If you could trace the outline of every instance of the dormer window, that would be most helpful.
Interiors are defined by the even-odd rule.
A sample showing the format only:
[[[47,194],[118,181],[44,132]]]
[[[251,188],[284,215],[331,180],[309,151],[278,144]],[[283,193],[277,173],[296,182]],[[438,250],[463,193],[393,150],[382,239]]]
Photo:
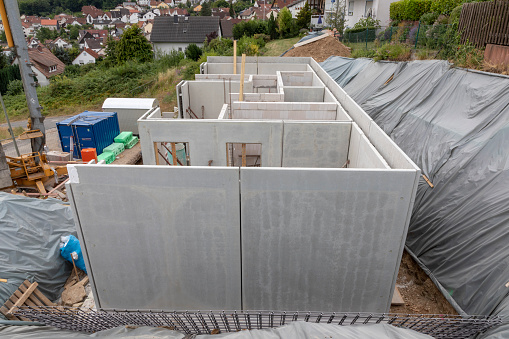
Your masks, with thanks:
[[[49,67],[49,71],[50,73],[56,71],[57,69],[57,65],[53,65]]]

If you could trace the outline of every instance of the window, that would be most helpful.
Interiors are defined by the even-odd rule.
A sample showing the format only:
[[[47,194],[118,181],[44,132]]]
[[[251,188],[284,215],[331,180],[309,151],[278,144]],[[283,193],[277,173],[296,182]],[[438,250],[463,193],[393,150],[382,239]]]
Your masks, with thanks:
[[[365,17],[371,17],[372,15],[373,4],[373,0],[366,0],[365,9]]]
[[[227,166],[240,167],[261,167],[261,154],[262,144],[258,143],[226,143],[227,161]]]
[[[353,16],[354,6],[354,1],[349,1],[348,8],[348,14],[349,16]]]
[[[53,65],[49,67],[49,71],[50,73],[56,71],[57,70],[57,66],[55,65]]]

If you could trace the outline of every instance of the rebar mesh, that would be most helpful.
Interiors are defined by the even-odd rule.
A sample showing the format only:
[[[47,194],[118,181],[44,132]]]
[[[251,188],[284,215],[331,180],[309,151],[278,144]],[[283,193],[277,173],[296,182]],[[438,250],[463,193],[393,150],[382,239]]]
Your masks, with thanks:
[[[296,321],[333,324],[343,326],[358,324],[366,324],[385,323],[398,327],[407,328],[439,338],[468,338],[502,323],[500,317],[433,315],[385,314],[326,312],[245,311],[167,311],[145,310],[102,310],[96,311],[89,309],[66,307],[56,307],[24,306],[18,309],[16,315],[62,329],[92,333],[120,326],[130,325],[162,327],[180,331],[186,334],[211,334],[255,329],[274,328]]]

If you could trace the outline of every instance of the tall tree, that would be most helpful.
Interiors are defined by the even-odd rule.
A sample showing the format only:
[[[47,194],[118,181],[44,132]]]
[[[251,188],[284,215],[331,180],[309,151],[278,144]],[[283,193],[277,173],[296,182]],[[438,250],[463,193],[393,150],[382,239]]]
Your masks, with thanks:
[[[280,35],[280,37],[287,37],[291,30],[292,22],[293,19],[290,10],[286,7],[284,7],[280,12],[278,15],[277,19],[278,27],[278,31]]]
[[[271,14],[267,24],[268,36],[269,34],[271,39],[276,39],[277,37],[278,32],[277,29],[277,23],[273,13],[272,11]]]
[[[56,57],[66,65],[70,65],[72,62],[69,53],[66,49],[58,47],[57,47],[53,49],[52,52]]]
[[[301,9],[297,15],[297,25],[301,28],[309,28],[311,20],[311,11],[308,2],[306,1],[305,5]]]
[[[201,16],[211,16],[212,14],[210,4],[208,2],[204,2],[202,5],[202,7],[200,13]]]
[[[118,62],[123,62],[133,60],[140,62],[145,62],[149,61],[153,59],[153,54],[152,47],[150,43],[143,35],[141,30],[138,26],[134,25],[125,30],[120,39],[117,43],[115,49],[116,57]]]
[[[326,20],[326,24],[330,27],[337,30],[337,32],[342,36],[345,28],[345,14],[346,4],[345,0],[336,0],[336,3],[334,4],[331,12],[329,12]]]

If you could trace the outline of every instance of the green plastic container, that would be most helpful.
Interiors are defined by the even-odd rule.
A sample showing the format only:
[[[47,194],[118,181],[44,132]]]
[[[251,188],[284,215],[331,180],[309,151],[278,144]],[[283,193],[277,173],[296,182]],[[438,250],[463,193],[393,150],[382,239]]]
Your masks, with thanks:
[[[116,156],[117,156],[124,151],[125,147],[123,143],[114,143],[104,148],[103,152],[110,152],[114,154],[116,158]]]
[[[115,161],[116,157],[114,153],[108,152],[104,152],[98,156],[97,159],[98,162],[102,160],[105,160],[106,164],[109,164]]]
[[[133,132],[127,131],[125,131],[121,133],[116,137],[114,138],[114,142],[117,143],[121,143],[125,145],[131,140],[133,136]]]
[[[130,149],[136,145],[138,143],[139,139],[138,137],[134,136],[125,144],[125,148]]]

